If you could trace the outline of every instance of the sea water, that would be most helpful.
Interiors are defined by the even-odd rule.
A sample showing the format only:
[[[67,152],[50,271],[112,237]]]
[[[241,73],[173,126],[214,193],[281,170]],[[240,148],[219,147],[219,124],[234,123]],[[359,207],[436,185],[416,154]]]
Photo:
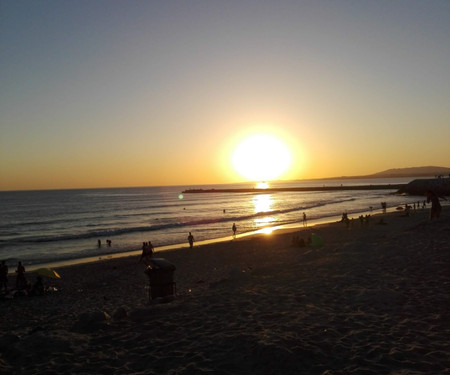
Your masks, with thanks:
[[[381,202],[386,202],[389,208],[423,201],[424,197],[395,195],[395,190],[357,190],[257,193],[250,192],[234,193],[203,193],[199,194],[181,193],[188,189],[230,189],[254,188],[253,184],[151,187],[0,192],[0,258],[13,268],[19,259],[26,265],[73,261],[90,257],[103,257],[113,254],[135,251],[141,248],[143,242],[151,241],[157,251],[170,245],[187,246],[188,232],[192,232],[197,243],[201,241],[227,238],[232,235],[231,227],[235,222],[238,235],[255,232],[264,228],[302,226],[303,212],[307,215],[309,225],[315,222],[336,220],[346,211],[349,217],[358,217],[361,213],[381,212]],[[395,179],[345,180],[321,180],[271,183],[270,187],[277,188],[296,187],[366,185],[407,183],[413,179]],[[107,240],[111,240],[111,246],[107,246]]]

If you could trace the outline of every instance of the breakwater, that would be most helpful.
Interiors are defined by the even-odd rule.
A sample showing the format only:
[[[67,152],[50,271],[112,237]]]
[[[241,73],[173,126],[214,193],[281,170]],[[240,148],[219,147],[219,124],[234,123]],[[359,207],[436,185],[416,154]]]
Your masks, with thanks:
[[[398,191],[407,185],[405,184],[381,184],[379,185],[352,185],[330,186],[301,187],[266,188],[265,189],[259,188],[247,188],[213,189],[188,189],[183,191],[182,194],[199,193],[261,193],[290,192],[299,192],[322,191],[335,191],[358,190],[394,190]]]

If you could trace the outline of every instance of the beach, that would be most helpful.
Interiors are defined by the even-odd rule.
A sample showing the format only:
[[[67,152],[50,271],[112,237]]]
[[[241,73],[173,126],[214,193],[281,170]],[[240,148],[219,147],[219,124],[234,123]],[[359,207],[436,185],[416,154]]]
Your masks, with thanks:
[[[43,296],[13,298],[0,301],[1,330],[0,335],[0,374],[54,374],[58,373],[101,374],[439,374],[450,373],[450,215],[445,209],[438,220],[429,221],[427,209],[414,211],[408,216],[401,212],[373,215],[368,224],[355,220],[349,225],[333,223],[237,238],[229,241],[162,252],[156,254],[175,265],[176,294],[172,297],[149,300],[149,279],[138,256],[109,259],[56,269],[62,279],[44,279],[46,285],[55,289]],[[293,236],[307,239],[313,232],[324,240],[323,246],[297,246],[292,243]],[[16,282],[12,273],[9,282],[11,288]],[[27,278],[34,282],[34,275],[27,272]]]

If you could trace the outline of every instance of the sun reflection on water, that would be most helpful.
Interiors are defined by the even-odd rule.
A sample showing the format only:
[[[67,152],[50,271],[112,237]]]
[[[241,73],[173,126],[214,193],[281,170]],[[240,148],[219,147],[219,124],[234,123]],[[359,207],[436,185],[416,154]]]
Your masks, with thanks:
[[[255,213],[268,213],[272,210],[271,206],[273,202],[272,198],[270,194],[264,194],[260,195],[253,196],[253,202],[255,209]],[[254,219],[254,223],[256,227],[261,227],[270,225],[274,222],[274,218],[271,216],[266,216],[262,217],[258,217]]]
[[[270,234],[274,231],[274,228],[263,228],[259,230],[258,233],[261,233],[269,235]]]
[[[271,211],[271,209],[272,199],[270,194],[262,194],[260,195],[255,195],[253,198],[253,203],[255,207],[255,213],[267,212]]]
[[[259,182],[256,184],[256,188],[259,189],[265,189],[269,188],[269,184],[266,182]]]

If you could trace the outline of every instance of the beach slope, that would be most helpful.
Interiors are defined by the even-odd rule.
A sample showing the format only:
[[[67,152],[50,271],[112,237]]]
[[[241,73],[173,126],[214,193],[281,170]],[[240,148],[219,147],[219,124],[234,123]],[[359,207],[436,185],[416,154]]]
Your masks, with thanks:
[[[372,217],[368,225],[356,221],[348,227],[341,222],[296,230],[295,235],[306,238],[313,232],[325,239],[321,247],[298,247],[292,245],[293,231],[247,237],[226,242],[157,254],[174,263],[177,293],[174,299],[148,301],[148,279],[137,257],[114,259],[58,269],[62,279],[46,281],[59,290],[40,297],[25,297],[0,301],[0,373],[11,374],[77,373],[90,374],[354,374],[442,374],[450,372],[450,294],[450,216],[445,212],[439,220],[430,223],[427,210],[420,210],[408,217],[399,212]]]

